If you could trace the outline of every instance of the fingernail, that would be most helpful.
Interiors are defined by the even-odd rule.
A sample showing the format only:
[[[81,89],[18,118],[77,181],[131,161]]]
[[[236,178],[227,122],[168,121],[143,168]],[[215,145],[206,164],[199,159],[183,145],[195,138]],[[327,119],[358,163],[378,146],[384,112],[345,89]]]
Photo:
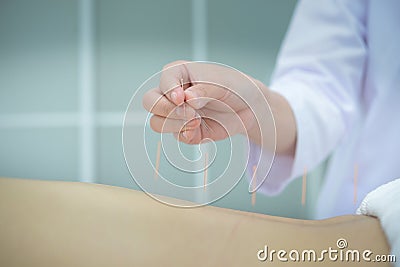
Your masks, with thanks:
[[[196,92],[190,90],[186,90],[185,93],[186,94],[188,95],[190,99],[194,99],[198,98],[198,96]]]
[[[190,91],[186,93],[189,97],[189,101],[188,101],[194,108],[198,109],[203,107],[207,103],[205,98],[201,97],[198,96],[196,92]]]
[[[183,131],[182,134],[182,135],[186,140],[188,136],[187,131]]]
[[[172,92],[171,95],[171,99],[174,100],[172,101],[176,103],[177,101],[177,93],[176,92]]]

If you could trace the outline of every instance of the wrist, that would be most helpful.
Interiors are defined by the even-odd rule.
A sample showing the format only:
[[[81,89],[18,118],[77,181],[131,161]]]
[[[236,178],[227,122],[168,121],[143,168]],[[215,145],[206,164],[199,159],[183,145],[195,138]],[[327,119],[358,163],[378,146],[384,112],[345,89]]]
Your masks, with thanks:
[[[265,85],[258,81],[255,82],[263,94],[262,98],[260,97],[254,100],[254,104],[251,108],[253,114],[251,122],[247,130],[247,134],[251,141],[271,151],[274,151],[279,154],[292,155],[294,157],[295,153],[297,134],[297,129],[294,114],[288,101],[283,96],[276,92],[271,90]]]
[[[274,141],[270,140],[266,140],[263,136],[266,135],[273,138],[275,135],[274,124],[274,120],[270,100],[271,102],[271,92],[269,88],[261,82],[254,79],[253,81],[257,86],[261,93],[262,94],[255,94],[255,97],[249,108],[251,114],[251,118],[247,130],[247,134],[250,140],[255,143],[262,146],[267,145],[270,149],[274,149]]]

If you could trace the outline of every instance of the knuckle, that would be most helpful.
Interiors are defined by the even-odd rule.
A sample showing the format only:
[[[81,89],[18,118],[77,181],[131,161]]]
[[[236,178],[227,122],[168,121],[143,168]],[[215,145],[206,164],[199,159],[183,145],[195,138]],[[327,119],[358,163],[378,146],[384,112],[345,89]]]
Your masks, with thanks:
[[[150,125],[151,129],[155,131],[156,132],[160,133],[161,132],[159,126],[157,122],[157,120],[154,116],[150,118]]]
[[[162,69],[165,70],[169,68],[174,66],[179,65],[190,62],[186,60],[176,60],[178,61],[174,61],[169,63],[165,65],[164,65]]]
[[[166,101],[160,101],[159,106],[160,104],[160,112],[163,113],[159,115],[162,115],[166,117],[171,117],[171,111],[170,107]]]
[[[192,141],[188,140],[182,138],[180,139],[179,140],[179,141],[186,144],[191,145],[190,141],[191,142]]]
[[[154,106],[149,108],[150,110],[151,108],[150,112],[160,116],[167,117],[171,112],[171,108],[167,101],[165,101],[165,97],[163,97],[154,104]]]
[[[150,97],[150,91],[149,91],[145,93],[142,99],[142,104],[143,108],[144,108],[148,111],[150,111],[150,107],[148,105]]]
[[[193,145],[198,144],[197,140],[194,138],[193,138],[189,140],[188,143],[188,144]]]

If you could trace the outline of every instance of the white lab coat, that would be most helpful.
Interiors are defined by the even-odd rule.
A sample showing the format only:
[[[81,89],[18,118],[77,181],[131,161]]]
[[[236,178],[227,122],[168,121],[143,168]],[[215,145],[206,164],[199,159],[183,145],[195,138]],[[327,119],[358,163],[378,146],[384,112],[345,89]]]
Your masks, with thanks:
[[[294,112],[297,126],[297,140],[295,160],[277,155],[270,172],[259,191],[275,195],[293,178],[303,174],[304,169],[310,170],[331,155],[324,182],[320,191],[315,218],[323,218],[346,214],[353,214],[366,194],[381,185],[400,176],[400,9],[400,1],[396,0],[327,0],[323,1],[305,0],[300,2],[296,8],[292,21],[280,52],[270,88],[280,93],[288,100]],[[256,162],[260,151],[258,145],[250,144],[250,164]],[[355,165],[358,169],[357,188],[357,203],[353,203],[354,195],[353,183]],[[258,181],[265,176],[267,168],[258,173]],[[268,161],[271,155],[264,155]]]

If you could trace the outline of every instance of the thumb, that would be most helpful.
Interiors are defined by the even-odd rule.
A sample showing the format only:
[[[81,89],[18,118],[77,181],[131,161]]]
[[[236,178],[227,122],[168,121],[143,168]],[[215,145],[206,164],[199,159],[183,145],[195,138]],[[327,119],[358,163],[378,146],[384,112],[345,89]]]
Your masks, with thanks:
[[[186,61],[177,61],[169,64],[163,67],[161,74],[159,88],[164,95],[173,103],[178,106],[182,104],[185,100],[185,96],[183,90],[188,86],[186,85],[190,82],[189,78],[189,74],[185,66]]]
[[[184,91],[185,95],[185,99],[189,105],[195,109],[200,109],[207,105],[210,101],[223,99],[229,90],[224,89],[218,86],[211,84],[207,84],[201,83],[203,84],[196,84],[190,87]]]

